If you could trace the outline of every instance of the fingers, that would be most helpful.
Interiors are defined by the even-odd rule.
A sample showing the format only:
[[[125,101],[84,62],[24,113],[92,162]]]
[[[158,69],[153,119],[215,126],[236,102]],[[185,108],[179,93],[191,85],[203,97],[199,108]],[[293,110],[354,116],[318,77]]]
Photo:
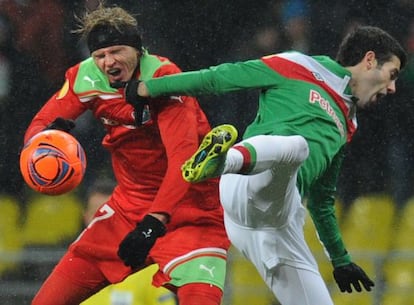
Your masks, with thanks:
[[[358,292],[362,292],[362,286],[363,286],[366,291],[371,291],[374,286],[374,282],[367,278],[368,279],[359,279],[339,286],[341,292],[345,292],[352,293],[354,287],[354,290]]]
[[[362,292],[362,290],[361,283],[362,285],[366,291],[371,291],[374,286],[374,282],[372,281],[368,278],[363,278],[365,279],[360,279],[352,282],[352,285],[357,292]],[[352,291],[352,289],[351,284],[347,286],[346,291],[349,293],[353,292]],[[340,290],[343,292],[345,291]]]
[[[362,291],[361,286],[358,280],[354,281],[353,280],[352,284],[357,292],[361,292]]]
[[[346,292],[350,293],[352,292],[352,288],[350,284],[346,284],[348,285],[342,285],[339,287],[341,292]]]
[[[373,289],[371,288],[375,286],[375,285],[373,281],[368,278],[364,279],[366,280],[361,281],[365,289],[365,290],[370,291]]]

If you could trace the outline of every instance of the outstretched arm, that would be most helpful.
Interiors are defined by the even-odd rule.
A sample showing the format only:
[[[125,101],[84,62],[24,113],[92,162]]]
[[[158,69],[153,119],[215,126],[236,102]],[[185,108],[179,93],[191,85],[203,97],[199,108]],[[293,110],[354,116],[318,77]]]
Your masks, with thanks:
[[[139,84],[137,94],[143,97],[153,97],[169,95],[190,95],[194,96],[210,94],[215,95],[247,89],[264,89],[276,86],[285,79],[263,62],[263,60],[258,59],[243,62],[233,63],[226,63],[206,69],[195,71],[191,71],[148,80]]]

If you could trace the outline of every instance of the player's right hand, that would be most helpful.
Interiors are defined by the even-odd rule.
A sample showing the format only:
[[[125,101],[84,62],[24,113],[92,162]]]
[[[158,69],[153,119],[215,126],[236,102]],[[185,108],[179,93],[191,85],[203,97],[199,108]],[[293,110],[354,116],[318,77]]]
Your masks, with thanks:
[[[359,266],[354,263],[350,263],[350,264],[334,268],[333,274],[336,282],[341,292],[345,292],[352,293],[352,285],[356,291],[360,292],[362,291],[361,284],[367,291],[371,291],[371,289],[375,284]]]

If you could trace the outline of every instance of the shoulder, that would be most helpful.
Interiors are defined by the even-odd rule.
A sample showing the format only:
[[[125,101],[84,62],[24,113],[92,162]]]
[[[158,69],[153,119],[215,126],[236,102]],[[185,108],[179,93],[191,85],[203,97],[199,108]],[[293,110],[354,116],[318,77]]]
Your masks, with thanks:
[[[312,56],[307,55],[297,51],[289,51],[285,52],[264,56],[260,59],[266,63],[277,62],[287,62],[299,64],[310,61],[316,60],[312,58]]]
[[[180,73],[181,69],[174,63],[166,57],[161,56],[147,53],[149,52],[144,52],[140,60],[140,73],[141,71],[140,80],[147,80],[155,77],[159,77],[171,74]]]

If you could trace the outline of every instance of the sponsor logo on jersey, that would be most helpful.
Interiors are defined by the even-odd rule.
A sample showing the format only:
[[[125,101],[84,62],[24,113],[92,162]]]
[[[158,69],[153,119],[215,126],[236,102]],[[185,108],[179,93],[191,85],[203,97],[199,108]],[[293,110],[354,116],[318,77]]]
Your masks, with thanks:
[[[341,136],[345,136],[345,130],[343,125],[333,109],[330,104],[329,101],[323,98],[320,93],[315,90],[310,90],[309,98],[309,102],[312,104],[318,103],[321,108],[332,118],[336,125],[341,135]]]

